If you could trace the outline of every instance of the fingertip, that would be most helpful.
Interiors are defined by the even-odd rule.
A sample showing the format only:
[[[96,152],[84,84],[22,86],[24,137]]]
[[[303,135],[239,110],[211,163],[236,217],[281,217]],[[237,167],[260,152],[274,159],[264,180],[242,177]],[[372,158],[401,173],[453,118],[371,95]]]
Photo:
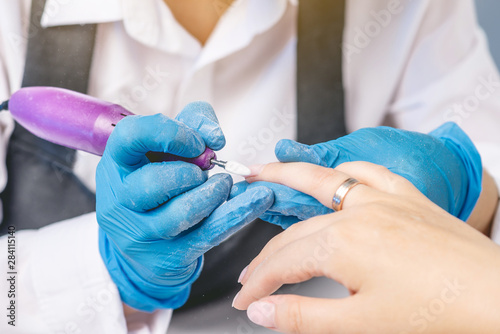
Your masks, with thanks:
[[[258,300],[249,305],[247,312],[250,320],[255,323],[270,329],[285,333],[324,333],[331,332],[333,327],[340,333],[346,332],[345,329],[349,327],[349,332],[361,332],[359,326],[354,326],[351,324],[352,318],[349,317],[342,308],[346,302],[345,300],[337,300],[333,299],[304,297],[297,295],[272,295]],[[339,320],[345,322],[340,324]]]
[[[249,266],[246,266],[242,271],[240,274],[238,279],[238,283],[242,283],[243,281],[246,277],[247,271],[248,273]],[[235,300],[237,297],[236,295]]]
[[[212,133],[208,136],[206,138],[206,143],[208,147],[215,151],[218,151],[224,148],[226,144],[226,140],[223,133],[221,129],[214,129]]]
[[[246,191],[249,185],[249,183],[245,181],[241,181],[233,185],[229,197],[229,199],[232,199],[240,195]]]
[[[202,101],[196,101],[188,104],[178,115],[176,119],[199,133],[203,138],[207,146],[216,151],[221,149],[226,145],[226,140],[222,130],[220,127],[216,114],[213,108],[209,103]]]
[[[198,253],[204,253],[214,247],[219,245],[240,230],[252,222],[273,204],[273,195],[271,190],[262,189],[253,189],[219,206],[200,224],[198,228],[183,236],[182,242],[188,242],[195,245]]]
[[[205,182],[187,192],[182,193],[171,201],[169,205],[162,206],[157,210],[149,212],[152,218],[149,222],[152,226],[151,228],[154,232],[154,237],[170,239],[178,236],[182,233],[188,230],[212,214],[212,212],[226,202],[232,185],[232,179],[222,174],[216,174],[211,177]]]
[[[212,174],[211,178],[219,178],[225,182],[226,182],[232,186],[233,184],[233,179],[231,175],[227,173],[218,173],[213,175]]]
[[[275,313],[276,315],[276,306],[274,303],[267,301],[258,301],[249,305],[247,311],[247,315],[250,320],[254,323],[260,326],[272,329],[276,328]]]
[[[158,151],[188,158],[194,158],[199,156],[205,151],[206,147],[204,140],[200,134],[181,122],[163,117],[159,123],[162,127],[162,128],[157,140],[159,140],[161,145]]]
[[[182,169],[179,170],[181,170],[184,176],[192,176],[195,180],[201,184],[207,181],[208,177],[208,174],[206,173],[200,168],[196,165],[189,163],[181,161],[176,161],[172,163],[174,163]],[[175,177],[177,173],[173,173],[171,176]],[[165,162],[161,164],[167,164],[170,162]]]
[[[218,122],[215,112],[211,104],[205,101],[193,101],[195,102],[188,103],[176,117],[177,120],[185,120],[193,118],[193,114],[200,115],[200,114],[213,121]]]
[[[218,188],[218,192],[228,194],[224,197],[228,198],[233,186],[233,180],[231,176],[231,175],[224,173],[220,173],[214,175],[209,178],[209,181],[213,181],[214,183]]]
[[[249,190],[254,192],[256,194],[251,198],[253,198],[253,202],[258,205],[260,204],[262,209],[263,206],[265,206],[268,208],[271,206],[274,201],[274,193],[270,188],[263,186],[259,186]]]
[[[318,164],[319,158],[316,153],[311,146],[287,139],[282,139],[284,140],[279,141],[275,149],[275,154],[277,158],[280,162],[296,162],[301,161],[313,163]]]
[[[227,203],[225,204],[238,209],[239,216],[237,220],[241,220],[245,224],[250,222],[256,219],[272,206],[274,202],[274,194],[272,190],[266,187],[260,186],[248,189],[238,196],[236,196]]]
[[[288,139],[282,139],[276,144],[275,149],[275,154],[279,161],[284,162],[288,162],[291,157],[289,156],[295,156],[295,151],[294,149],[299,143],[295,141]]]

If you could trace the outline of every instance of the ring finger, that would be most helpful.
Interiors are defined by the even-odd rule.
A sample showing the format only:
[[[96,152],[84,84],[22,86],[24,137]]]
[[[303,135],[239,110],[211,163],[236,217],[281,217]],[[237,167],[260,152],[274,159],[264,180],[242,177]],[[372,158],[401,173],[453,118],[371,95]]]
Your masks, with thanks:
[[[337,170],[323,167],[312,164],[299,162],[297,163],[272,163],[264,166],[258,175],[247,178],[247,182],[266,181],[281,184],[310,195],[326,206],[332,208],[332,200],[336,192],[350,176]],[[343,207],[351,206],[358,201],[361,203],[367,202],[367,199],[373,198],[375,190],[362,184],[359,184],[349,190],[348,194],[343,195],[346,199]]]

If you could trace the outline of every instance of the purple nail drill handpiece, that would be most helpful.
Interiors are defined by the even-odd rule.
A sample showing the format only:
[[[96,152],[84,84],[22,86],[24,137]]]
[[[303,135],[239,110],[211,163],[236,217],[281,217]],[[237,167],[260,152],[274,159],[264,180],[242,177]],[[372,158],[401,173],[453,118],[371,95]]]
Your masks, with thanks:
[[[51,87],[25,87],[13,94],[8,102],[8,108],[16,121],[33,134],[41,138],[56,144],[102,156],[108,139],[117,123],[126,116],[133,115],[133,113],[118,105],[103,101],[87,95],[64,89]],[[217,158],[215,152],[207,148],[203,154],[195,158],[186,158],[159,152],[149,152],[148,157],[152,162],[167,161],[185,161],[195,164],[205,171],[214,167]],[[2,107],[7,109],[7,101]]]

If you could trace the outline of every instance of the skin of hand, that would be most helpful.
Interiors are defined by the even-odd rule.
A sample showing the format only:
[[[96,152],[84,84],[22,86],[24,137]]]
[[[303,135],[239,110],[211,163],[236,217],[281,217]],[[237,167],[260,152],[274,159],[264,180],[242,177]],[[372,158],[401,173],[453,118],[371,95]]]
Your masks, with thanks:
[[[494,219],[495,214],[498,208],[499,199],[499,195],[495,180],[492,177],[486,170],[483,170],[482,187],[482,192],[474,209],[467,221],[468,224],[487,236],[490,236],[492,224]]]
[[[500,247],[483,235],[435,205],[417,190],[411,183],[382,167],[364,162],[350,162],[331,169],[303,163],[277,163],[264,166],[248,182],[265,181],[283,184],[314,197],[325,206],[330,206],[334,193],[349,176],[362,181],[347,193],[342,211],[297,223],[271,240],[260,253],[241,274],[240,281],[243,286],[233,302],[235,308],[247,311],[249,318],[257,324],[286,333],[498,333],[500,322],[498,311],[500,303]],[[351,292],[351,296],[343,299],[321,299],[289,295],[270,295],[282,285],[302,282],[323,275],[342,284]]]

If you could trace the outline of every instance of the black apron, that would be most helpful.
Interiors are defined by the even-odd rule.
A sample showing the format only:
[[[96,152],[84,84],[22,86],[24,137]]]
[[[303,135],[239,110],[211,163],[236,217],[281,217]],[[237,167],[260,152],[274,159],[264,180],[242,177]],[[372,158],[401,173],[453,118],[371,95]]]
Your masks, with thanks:
[[[6,234],[8,226],[15,226],[16,230],[35,229],[59,221],[95,211],[95,194],[88,190],[72,172],[76,151],[51,143],[34,136],[17,123],[9,143],[7,156],[8,182],[5,190],[1,195],[4,216],[0,229],[0,235]],[[303,0],[300,5],[299,16],[299,40],[297,54],[298,135],[299,141],[310,144],[331,140],[345,134],[342,77],[342,55],[341,48],[344,23],[345,0]],[[86,94],[95,39],[96,25],[79,25],[55,27],[42,29],[39,24],[46,0],[33,0],[32,4],[29,36],[25,69],[22,86],[59,86]],[[206,254],[204,269],[200,277],[193,286],[190,298],[184,309],[218,298],[233,295],[238,287],[236,281],[239,273],[259,252],[271,237],[280,232],[281,228],[258,220]]]

